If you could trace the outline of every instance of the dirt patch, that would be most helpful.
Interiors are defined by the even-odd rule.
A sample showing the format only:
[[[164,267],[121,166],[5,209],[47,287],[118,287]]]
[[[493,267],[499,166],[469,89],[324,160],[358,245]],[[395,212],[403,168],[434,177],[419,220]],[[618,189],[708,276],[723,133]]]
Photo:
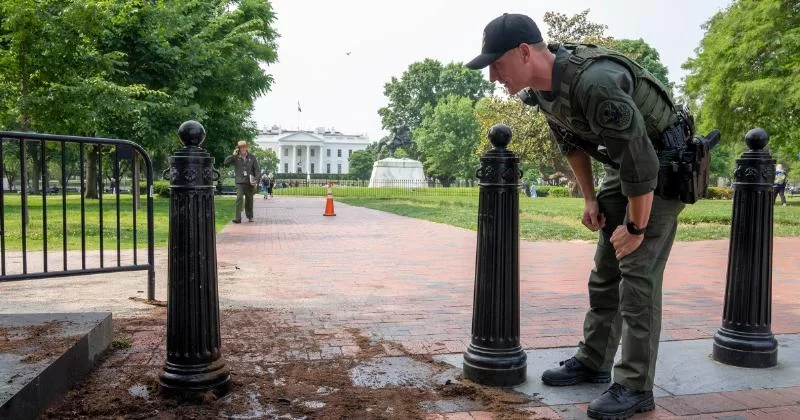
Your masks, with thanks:
[[[14,327],[6,326],[0,328],[0,353],[10,353],[25,356],[20,360],[24,363],[34,363],[48,359],[54,359],[60,356],[75,343],[76,337],[63,335],[60,330],[65,321],[51,321],[38,325]]]
[[[221,396],[209,392],[189,399],[161,396],[158,379],[166,354],[164,344],[166,311],[158,307],[152,317],[114,320],[115,335],[131,346],[116,346],[109,351],[102,362],[89,377],[66,395],[62,402],[48,409],[42,419],[108,419],[181,418],[194,419],[217,418],[244,419],[259,418],[314,419],[424,419],[423,403],[455,397],[474,399],[501,418],[508,419],[526,418],[514,408],[531,402],[503,390],[493,391],[471,383],[455,380],[429,386],[390,386],[376,389],[354,385],[349,371],[374,359],[408,354],[401,345],[366,336],[360,330],[321,328],[301,331],[292,321],[293,314],[274,310],[227,310],[222,313],[223,355],[231,372],[230,392]],[[429,365],[431,372],[438,373],[453,368],[424,356],[407,356]]]

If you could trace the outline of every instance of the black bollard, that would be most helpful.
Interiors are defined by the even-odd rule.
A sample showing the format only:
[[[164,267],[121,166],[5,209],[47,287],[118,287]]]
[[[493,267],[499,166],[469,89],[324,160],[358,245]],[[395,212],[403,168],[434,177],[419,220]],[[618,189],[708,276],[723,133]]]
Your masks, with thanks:
[[[775,161],[764,148],[768,141],[768,135],[763,129],[758,128],[748,131],[745,137],[749,149],[736,161],[734,197],[725,298],[722,326],[714,336],[713,357],[717,361],[734,366],[757,368],[771,367],[777,365],[777,343],[771,331],[771,294],[772,272],[773,220]]]
[[[170,158],[169,178],[171,182],[168,257],[168,284],[167,353],[166,362],[160,377],[160,384],[165,392],[189,392],[214,390],[225,393],[230,379],[230,373],[221,354],[221,346],[215,235],[215,218],[213,182],[215,178],[214,158],[200,146],[205,138],[205,131],[202,125],[195,121],[186,121],[179,127],[178,134],[184,146]]]
[[[494,148],[484,154],[476,176],[479,180],[479,206],[476,262],[471,343],[464,354],[463,372],[466,378],[480,384],[493,386],[510,387],[525,382],[527,357],[519,342],[520,308],[519,295],[519,158],[506,148],[511,139],[511,129],[504,125],[495,125],[487,133]]]

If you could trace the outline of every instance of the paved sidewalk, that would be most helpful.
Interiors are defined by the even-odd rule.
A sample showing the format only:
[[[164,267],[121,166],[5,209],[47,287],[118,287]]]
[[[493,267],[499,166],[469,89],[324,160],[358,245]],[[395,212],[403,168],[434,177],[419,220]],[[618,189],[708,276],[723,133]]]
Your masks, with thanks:
[[[280,197],[256,203],[256,222],[227,226],[218,237],[221,306],[230,308],[245,306],[284,309],[287,324],[321,334],[355,328],[378,339],[400,343],[412,354],[442,355],[463,352],[469,342],[473,294],[476,232],[337,203],[336,217],[323,217],[324,199]],[[583,242],[522,242],[520,246],[521,274],[521,341],[526,350],[574,346],[581,337],[583,316],[587,305],[586,284],[595,244]],[[676,243],[665,275],[662,341],[710,339],[721,323],[727,264],[728,241]],[[648,417],[713,414],[698,418],[800,418],[800,387],[774,382],[775,391],[758,390],[659,397],[659,408]],[[776,334],[800,334],[800,238],[777,238],[774,243],[772,330]],[[553,418],[582,418],[586,404],[534,409],[535,415]],[[481,412],[432,415],[433,419],[490,418]],[[348,346],[337,347],[333,342],[322,354],[348,353]],[[798,349],[781,348],[784,352]]]

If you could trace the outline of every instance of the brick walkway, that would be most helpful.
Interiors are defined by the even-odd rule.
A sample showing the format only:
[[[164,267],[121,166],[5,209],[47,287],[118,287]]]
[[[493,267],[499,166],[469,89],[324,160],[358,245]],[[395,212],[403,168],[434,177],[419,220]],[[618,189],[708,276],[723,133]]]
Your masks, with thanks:
[[[218,256],[220,280],[220,303],[223,308],[244,306],[282,308],[288,324],[321,333],[356,328],[375,337],[400,343],[412,354],[462,353],[468,343],[470,334],[476,241],[476,232],[336,203],[336,217],[323,217],[324,199],[280,197],[256,202],[256,222],[227,226],[218,236]],[[521,339],[524,348],[573,347],[581,337],[583,316],[587,304],[586,285],[595,245],[582,242],[522,242],[520,246],[521,274]],[[727,241],[676,243],[665,275],[662,340],[709,339],[720,325],[727,267]],[[773,391],[747,391],[662,398],[657,400],[659,407],[650,417],[715,413],[704,418],[735,416],[784,419],[800,417],[800,388],[785,388]],[[800,238],[778,238],[774,242],[772,330],[776,334],[800,333]],[[570,419],[585,411],[585,404],[567,407],[541,408],[536,415]],[[485,413],[451,413],[429,417],[433,419],[487,418]],[[344,352],[333,343],[328,353]]]

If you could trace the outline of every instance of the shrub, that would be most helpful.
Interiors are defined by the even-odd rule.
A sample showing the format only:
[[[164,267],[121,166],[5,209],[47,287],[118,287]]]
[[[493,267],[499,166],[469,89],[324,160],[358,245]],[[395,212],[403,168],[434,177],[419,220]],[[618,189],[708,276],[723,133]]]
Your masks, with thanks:
[[[562,186],[555,186],[543,185],[541,186],[537,185],[536,191],[538,197],[569,197],[569,192],[567,188]]]
[[[165,180],[161,180],[159,181],[154,181],[153,186],[154,194],[160,197],[169,197],[170,193],[170,182]]]
[[[733,198],[734,189],[727,187],[708,187],[708,192],[706,198],[711,199],[728,200]]]

